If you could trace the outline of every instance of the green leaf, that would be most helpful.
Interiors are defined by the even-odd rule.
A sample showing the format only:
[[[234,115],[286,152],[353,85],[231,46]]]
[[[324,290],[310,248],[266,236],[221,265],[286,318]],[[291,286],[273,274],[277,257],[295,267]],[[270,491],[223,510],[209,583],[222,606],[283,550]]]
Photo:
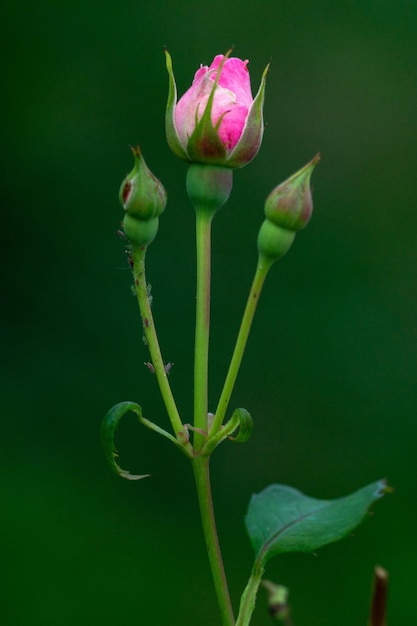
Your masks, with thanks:
[[[236,435],[229,435],[228,438],[232,441],[240,443],[244,443],[250,438],[253,428],[253,421],[251,416],[247,410],[243,408],[238,408],[240,409],[236,409],[232,416],[231,421],[236,419],[238,431]]]
[[[114,444],[114,436],[121,418],[129,411],[133,411],[142,422],[142,411],[140,406],[134,402],[126,402],[122,402],[112,407],[103,420],[101,427],[101,439],[105,454],[106,459],[113,471],[123,478],[130,480],[137,480],[151,476],[149,474],[141,475],[133,475],[128,471],[121,468],[116,461],[118,454]]]
[[[245,521],[246,527],[259,564],[263,566],[271,557],[287,552],[311,552],[329,543],[339,540],[348,534],[364,520],[371,504],[382,497],[387,490],[386,482],[382,480],[371,484],[347,496],[333,500],[321,500],[309,497],[291,487],[278,484],[271,485],[258,494],[254,494],[250,501]]]
[[[228,439],[234,442],[243,443],[249,439],[253,429],[253,421],[250,414],[246,409],[240,408],[235,410],[232,416],[225,425],[220,428],[214,435],[209,437],[200,454],[204,456],[209,456],[218,445],[226,439]]]
[[[213,164],[226,165],[226,149],[218,133],[219,127],[225,113],[223,113],[213,127],[211,116],[215,93],[217,89],[222,68],[230,54],[230,51],[225,55],[216,72],[216,76],[214,81],[211,80],[209,72],[204,77],[200,87],[204,89],[203,85],[208,86],[212,85],[210,94],[207,101],[206,106],[198,122],[196,111],[196,124],[187,144],[187,152],[191,161],[206,162]]]

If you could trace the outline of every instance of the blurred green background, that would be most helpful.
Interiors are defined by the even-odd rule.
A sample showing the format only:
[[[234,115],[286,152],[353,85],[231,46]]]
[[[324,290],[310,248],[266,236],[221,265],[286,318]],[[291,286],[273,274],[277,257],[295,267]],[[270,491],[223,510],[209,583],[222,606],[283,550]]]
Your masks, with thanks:
[[[117,197],[120,182],[133,165],[128,145],[140,143],[147,162],[169,191],[169,204],[148,258],[148,277],[153,287],[154,311],[166,360],[175,362],[170,379],[186,420],[191,418],[194,281],[194,218],[183,187],[186,165],[171,154],[163,137],[167,79],[162,46],[171,51],[180,94],[189,86],[196,68],[234,45],[236,56],[249,59],[254,92],[265,65],[272,59],[265,106],[266,130],[262,150],[255,161],[235,174],[232,198],[215,219],[210,402],[218,397],[256,261],[255,242],[266,194],[320,150],[323,159],[314,174],[315,217],[285,258],[270,272],[231,406],[245,406],[256,420],[253,438],[244,446],[225,444],[213,458],[213,486],[225,561],[235,606],[250,571],[252,555],[242,523],[249,496],[272,482],[286,482],[318,498],[338,497],[386,475],[396,492],[377,505],[375,515],[352,537],[312,555],[286,556],[270,563],[266,576],[290,587],[295,626],[366,625],[372,570],[377,562],[390,571],[389,624],[413,624],[415,616],[417,481],[416,323],[417,3],[413,0],[263,0],[161,1],[4,1],[2,10],[3,78],[3,219],[2,396],[1,492],[2,616],[7,626],[47,626],[156,624],[213,626],[219,622],[201,535],[190,467],[171,445],[127,418],[117,439],[122,467],[153,474],[149,480],[129,484],[113,475],[105,464],[99,440],[100,419],[114,403],[127,399],[140,402],[146,416],[167,425],[154,379],[142,363],[148,359],[123,248],[116,234],[122,214]],[[253,622],[259,626],[270,624],[262,591]]]

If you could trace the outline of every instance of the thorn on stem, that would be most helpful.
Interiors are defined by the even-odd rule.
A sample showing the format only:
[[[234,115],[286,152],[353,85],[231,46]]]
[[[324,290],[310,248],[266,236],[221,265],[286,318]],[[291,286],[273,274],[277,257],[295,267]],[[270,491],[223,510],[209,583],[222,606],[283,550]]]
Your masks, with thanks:
[[[286,587],[274,583],[268,580],[262,580],[262,585],[266,590],[268,594],[268,607],[269,613],[274,622],[276,622],[282,626],[294,626],[291,618],[288,600],[289,591]]]
[[[386,626],[386,614],[387,602],[388,582],[389,578],[388,573],[385,569],[380,566],[376,566],[374,570],[373,588],[370,613],[368,626]]]

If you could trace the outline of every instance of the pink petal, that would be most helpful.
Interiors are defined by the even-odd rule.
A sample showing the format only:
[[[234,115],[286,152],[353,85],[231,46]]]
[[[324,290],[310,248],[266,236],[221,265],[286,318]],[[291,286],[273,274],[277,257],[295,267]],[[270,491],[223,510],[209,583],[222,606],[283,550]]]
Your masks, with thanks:
[[[174,114],[176,127],[179,139],[185,148],[194,129],[196,122],[196,115],[200,119],[205,109],[208,99],[213,87],[213,84],[206,71],[205,73],[200,75],[187,92],[181,97],[176,106]]]
[[[214,98],[212,110],[212,122],[214,127],[221,117],[220,125],[218,129],[219,137],[227,150],[232,150],[239,140],[242,134],[248,114],[253,102],[250,84],[250,79],[247,62],[236,58],[228,58],[222,68]],[[206,107],[216,76],[216,71],[224,59],[224,55],[217,55],[209,68],[202,65],[195,74],[193,84],[177,103],[175,110],[175,124],[180,141],[186,147],[188,140],[195,128],[196,118],[200,119]]]
[[[243,106],[236,106],[227,111],[220,124],[218,131],[218,133],[223,144],[227,150],[232,150],[238,142],[242,134],[248,113],[248,109]]]
[[[250,83],[250,75],[247,67],[248,61],[243,61],[238,58],[233,57],[227,59],[222,69],[218,84],[230,90],[235,93],[237,101],[244,103],[246,106],[250,107],[253,101]],[[223,55],[217,55],[210,66],[210,69],[218,69],[224,57]],[[214,74],[213,79],[214,81],[215,76]]]

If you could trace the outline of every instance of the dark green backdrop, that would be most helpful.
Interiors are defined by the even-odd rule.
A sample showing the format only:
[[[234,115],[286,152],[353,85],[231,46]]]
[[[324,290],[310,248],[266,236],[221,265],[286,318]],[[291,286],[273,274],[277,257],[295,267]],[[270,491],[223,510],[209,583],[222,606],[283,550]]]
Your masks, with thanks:
[[[99,444],[99,420],[111,405],[124,399],[139,401],[146,415],[167,425],[154,380],[142,363],[147,359],[123,248],[115,233],[122,215],[117,196],[120,183],[133,162],[127,145],[140,143],[149,165],[169,190],[169,204],[149,254],[149,279],[153,287],[155,314],[166,359],[176,362],[170,377],[185,417],[190,415],[194,292],[193,214],[184,191],[185,166],[166,147],[163,122],[167,90],[163,45],[172,53],[180,93],[187,88],[198,65],[235,44],[235,55],[249,59],[254,91],[264,66],[272,58],[265,108],[267,126],[262,150],[255,161],[235,175],[234,194],[215,220],[211,401],[215,406],[256,260],[255,241],[266,193],[321,150],[322,161],[314,174],[315,211],[312,222],[268,279],[234,397],[234,405],[247,407],[255,418],[255,434],[245,446],[224,445],[213,460],[213,479],[220,534],[235,605],[249,572],[252,556],[242,522],[249,495],[274,481],[287,482],[316,497],[338,497],[386,475],[395,489],[354,537],[323,549],[318,555],[286,556],[271,563],[267,575],[290,586],[295,626],[366,625],[372,567],[378,562],[391,572],[390,626],[415,623],[417,442],[416,359],[416,101],[417,3],[413,0],[221,0],[19,1],[6,0],[2,8],[4,97],[2,166],[3,372],[1,458],[2,615],[7,626],[66,626],[151,624],[213,626],[219,619],[204,553],[190,471],[185,460],[166,442],[127,419],[118,438],[122,466],[153,474],[150,480],[130,484],[110,474]],[[270,624],[262,592],[253,624]]]

